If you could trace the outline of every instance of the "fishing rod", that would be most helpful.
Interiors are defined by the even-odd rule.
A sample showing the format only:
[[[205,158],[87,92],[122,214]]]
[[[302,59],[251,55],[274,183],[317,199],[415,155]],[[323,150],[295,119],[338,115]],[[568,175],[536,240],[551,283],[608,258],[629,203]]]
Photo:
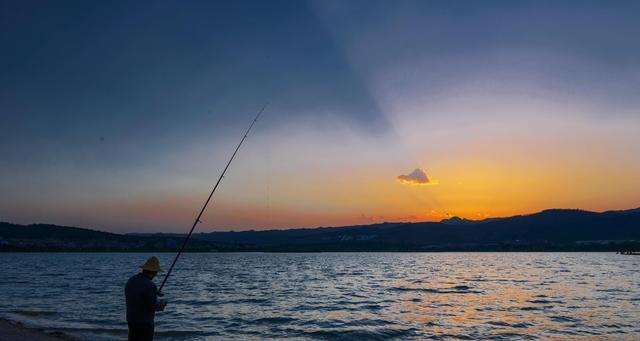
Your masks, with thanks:
[[[221,174],[204,204],[196,218],[188,234],[184,239],[180,249],[177,253],[160,286],[158,290],[159,294],[161,292],[167,280],[171,274],[174,267],[178,259],[183,251],[193,232],[198,223],[201,222],[200,219],[207,207],[226,172],[233,160],[241,146],[247,137],[252,128],[259,118],[265,109],[267,105],[266,103],[259,111],[254,119],[246,131],[243,136]]]

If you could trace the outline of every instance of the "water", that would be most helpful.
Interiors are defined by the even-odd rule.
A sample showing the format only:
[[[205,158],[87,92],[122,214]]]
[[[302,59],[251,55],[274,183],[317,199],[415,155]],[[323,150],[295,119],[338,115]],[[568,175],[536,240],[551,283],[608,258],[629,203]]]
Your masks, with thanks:
[[[640,339],[640,257],[598,253],[335,253],[291,254],[232,253],[228,254],[184,254],[165,290],[169,303],[167,310],[156,317],[156,339],[161,340],[251,340],[274,339],[303,340],[369,340],[472,339],[520,340],[533,339]],[[44,253],[34,254],[0,253],[0,317],[21,321],[28,325],[59,331],[87,340],[126,340],[123,288],[125,282],[147,258],[149,254],[75,254]],[[167,264],[173,254],[160,254],[161,264]]]

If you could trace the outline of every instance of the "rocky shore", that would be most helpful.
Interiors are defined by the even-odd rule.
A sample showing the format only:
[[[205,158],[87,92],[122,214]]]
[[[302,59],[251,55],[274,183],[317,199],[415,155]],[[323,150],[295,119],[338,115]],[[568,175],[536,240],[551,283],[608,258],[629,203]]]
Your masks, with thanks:
[[[64,340],[68,341],[72,339],[63,334],[51,333],[36,329],[29,328],[19,323],[5,320],[0,320],[0,341],[59,341]]]

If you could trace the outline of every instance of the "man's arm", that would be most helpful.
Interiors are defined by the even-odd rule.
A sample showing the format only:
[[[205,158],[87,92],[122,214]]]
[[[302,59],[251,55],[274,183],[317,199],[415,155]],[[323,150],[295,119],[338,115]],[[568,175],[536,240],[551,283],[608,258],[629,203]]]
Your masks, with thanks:
[[[154,301],[152,306],[154,311],[162,311],[164,310],[167,303],[167,299],[158,299],[158,297],[160,297],[164,296],[163,293],[158,292],[157,288],[154,283],[152,292],[154,293]]]
[[[149,285],[144,291],[144,297],[145,305],[148,311],[158,311],[159,304],[158,303],[157,294],[157,290],[154,285]]]

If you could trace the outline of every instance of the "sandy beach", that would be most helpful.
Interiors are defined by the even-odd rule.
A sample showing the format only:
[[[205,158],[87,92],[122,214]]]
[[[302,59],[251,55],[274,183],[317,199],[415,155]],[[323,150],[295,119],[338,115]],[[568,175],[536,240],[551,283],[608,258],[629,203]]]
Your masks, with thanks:
[[[0,341],[49,341],[72,340],[71,338],[61,335],[50,334],[40,330],[28,328],[18,323],[4,320],[0,320]]]

